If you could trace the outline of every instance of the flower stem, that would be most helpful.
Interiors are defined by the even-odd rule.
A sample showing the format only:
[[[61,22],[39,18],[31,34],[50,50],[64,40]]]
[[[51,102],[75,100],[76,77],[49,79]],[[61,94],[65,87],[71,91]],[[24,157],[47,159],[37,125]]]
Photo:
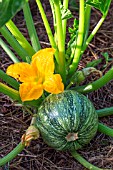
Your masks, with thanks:
[[[88,168],[90,170],[104,170],[93,165],[84,159],[80,154],[75,151],[71,151],[72,156],[81,164],[86,168]]]
[[[7,83],[17,90],[19,89],[19,83],[14,79],[9,76],[1,70],[0,71],[0,78]]]
[[[54,2],[55,12],[56,20],[56,24],[57,28],[56,28],[57,30],[56,31],[57,35],[58,47],[59,52],[58,59],[59,72],[61,75],[64,83],[65,85],[66,80],[66,76],[65,61],[65,46],[63,34],[62,21],[61,16],[61,12],[59,2],[59,0],[55,0]]]
[[[29,4],[30,3],[26,2],[23,7],[24,16],[25,18],[27,27],[29,34],[32,45],[35,51],[36,52],[41,49],[40,43],[37,35],[36,30],[34,26],[34,21],[33,23],[32,15],[30,9]]]
[[[12,35],[4,25],[1,29],[0,27],[0,31],[1,33],[7,41],[13,48],[22,59],[23,61],[27,61],[25,60],[29,57],[30,58],[32,57],[30,56],[29,55],[26,51],[26,50],[22,48],[22,47]]]
[[[71,88],[81,93],[86,93],[91,92],[98,89],[102,87],[106,84],[111,80],[113,79],[113,67],[111,67],[111,69],[103,76],[97,80],[92,83],[91,83],[87,85],[77,87]]]
[[[12,20],[11,20],[7,22],[6,26],[8,29],[16,39],[22,47],[24,49],[25,49],[26,52],[31,56],[35,53],[34,49],[33,49],[27,40],[22,34],[13,22]]]
[[[101,123],[99,123],[98,127],[98,131],[102,133],[111,137],[113,137],[113,129],[109,127],[108,127],[105,125]]]
[[[9,47],[8,49],[8,47],[4,41],[0,38],[0,44],[1,46],[8,55],[10,58],[14,63],[18,63],[20,61],[18,59],[10,49]]]
[[[20,142],[9,154],[4,157],[0,159],[0,167],[11,161],[13,159],[24,149],[25,145],[24,145]]]
[[[96,110],[96,111],[98,115],[98,117],[101,117],[113,115],[113,107],[109,107],[111,108],[103,108],[105,109]]]
[[[73,75],[73,74],[76,70],[78,66],[80,59],[81,54],[81,50],[83,42],[84,32],[84,15],[85,17],[84,8],[84,0],[80,0],[80,4],[79,19],[79,25],[78,32],[77,43],[74,56],[73,60],[71,66],[70,64],[69,76]]]

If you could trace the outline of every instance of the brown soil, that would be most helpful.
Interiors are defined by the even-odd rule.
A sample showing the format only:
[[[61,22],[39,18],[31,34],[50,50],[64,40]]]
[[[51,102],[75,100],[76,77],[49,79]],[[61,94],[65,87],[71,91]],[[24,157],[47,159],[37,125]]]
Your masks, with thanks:
[[[67,152],[62,152],[56,151],[46,145],[43,141],[41,137],[37,141],[32,141],[30,147],[25,149],[12,161],[0,170],[5,170],[9,168],[11,170],[82,170],[86,169],[81,165]],[[0,134],[0,157],[2,157],[11,151],[20,141],[22,135],[28,127],[30,123],[31,118],[29,114],[24,110],[20,107],[15,105],[6,95],[0,94],[0,123],[1,127]],[[104,52],[108,52],[110,58],[113,58],[113,11],[113,3],[112,3],[107,17],[104,23],[89,46],[83,57],[82,61],[80,63],[79,67],[82,68],[90,61],[94,59],[102,58],[102,62],[97,68],[103,71],[103,75],[112,65],[112,61],[108,63],[106,68],[102,69],[105,64],[105,60],[101,53]],[[95,137],[86,147],[78,152],[85,157],[88,161],[97,166],[101,168],[109,168],[113,169],[113,139],[98,132]],[[94,92],[87,95],[93,103],[96,109],[99,109],[113,106],[113,81],[110,81],[107,85],[100,89]],[[38,35],[41,42],[42,49],[49,46],[47,37],[43,23],[41,19],[35,3],[33,2],[31,5],[31,9]],[[20,11],[14,19],[14,21],[24,35],[29,41],[28,34],[27,29],[26,29],[22,11]],[[8,65],[12,63],[9,59],[6,53],[0,47],[0,69],[5,71]],[[99,19],[101,14],[97,10],[93,9],[91,19],[91,31]],[[43,5],[50,23],[52,25],[52,16],[50,12],[50,8],[47,1]],[[103,122],[110,127],[113,128],[113,116],[110,116],[99,120]],[[85,83],[92,81],[99,77],[96,74],[90,75]],[[72,25],[72,20],[68,22],[68,26]],[[76,16],[76,13],[73,14]],[[68,41],[69,34],[67,39]]]

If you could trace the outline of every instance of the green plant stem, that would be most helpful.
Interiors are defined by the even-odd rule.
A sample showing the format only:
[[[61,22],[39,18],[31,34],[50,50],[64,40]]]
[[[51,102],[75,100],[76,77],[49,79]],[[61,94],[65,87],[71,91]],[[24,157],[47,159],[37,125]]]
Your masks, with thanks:
[[[11,51],[9,47],[8,49],[8,47],[4,41],[0,38],[0,44],[1,46],[8,55],[10,58],[14,63],[18,63],[19,61],[12,51]]]
[[[101,26],[105,19],[108,13],[111,2],[111,0],[110,0],[108,5],[107,6],[106,12],[104,13],[102,17],[97,24],[89,36],[87,40],[82,49],[81,54],[83,54],[86,49],[88,45],[91,41]]]
[[[2,83],[0,83],[0,92],[6,95],[7,95],[14,100],[19,101],[21,101],[19,94],[19,92],[18,91],[11,88],[6,85],[5,85]]]
[[[26,106],[32,106],[36,108],[40,107],[39,106],[42,102],[43,101],[42,98],[37,99],[39,100],[26,101],[23,103],[22,102],[23,106],[26,105],[24,106],[28,105]]]
[[[25,147],[25,145],[26,141],[23,142],[25,143],[20,142],[11,152],[2,158],[0,160],[0,167],[6,165],[4,164],[8,163],[18,155]],[[30,125],[27,130],[29,130],[30,126],[34,126],[36,123],[36,118],[37,114],[34,114],[31,121]],[[37,130],[34,130],[38,133],[40,132],[36,129],[38,128],[34,128]],[[31,135],[33,135],[31,131],[30,130]],[[32,138],[35,139],[35,138],[36,137]]]
[[[7,41],[17,53],[22,59],[23,61],[27,61],[26,60],[28,57],[31,58],[27,52],[26,53],[25,49],[23,49],[19,43],[17,41],[8,30],[4,25],[0,30],[1,33]]]
[[[0,71],[0,78],[7,83],[17,90],[19,89],[19,83],[14,79],[9,76],[4,72],[1,70]]]
[[[98,117],[101,117],[113,115],[113,107],[109,107],[111,108],[103,108],[105,109],[96,110],[96,111],[98,115]]]
[[[71,151],[72,156],[81,164],[86,168],[90,170],[104,170],[93,165],[84,159],[80,154],[75,151]]]
[[[51,7],[53,18],[54,29],[55,33],[53,34],[56,34],[56,19],[54,7],[54,3],[53,0],[49,0],[50,5]]]
[[[111,137],[113,137],[113,129],[109,127],[108,127],[105,125],[101,123],[99,123],[98,130],[100,132]]]
[[[65,19],[62,21],[63,33],[63,37],[64,41],[63,39],[65,45],[66,33],[66,31],[67,19]],[[68,8],[69,0],[64,0],[63,3],[64,8],[67,9]]]
[[[23,110],[24,108],[26,112],[27,110],[27,114],[28,112],[32,117],[33,115],[32,111],[28,108],[29,107],[23,106]]]
[[[11,161],[13,159],[25,148],[25,145],[24,145],[20,142],[9,154],[4,157],[0,159],[0,167]]]
[[[86,4],[85,13],[85,18],[84,31],[84,40],[83,45],[84,45],[87,39],[89,31],[90,21],[91,10],[91,6],[87,5]]]
[[[80,59],[81,55],[81,51],[83,42],[84,32],[84,15],[85,17],[84,8],[84,0],[80,0],[80,4],[79,15],[79,25],[78,32],[77,43],[74,56],[73,60],[71,66],[70,64],[69,76],[73,75],[73,74],[76,70],[78,66]]]
[[[26,2],[23,7],[24,16],[26,21],[26,23],[29,34],[32,45],[35,51],[36,52],[40,50],[41,48],[39,40],[37,35],[36,30],[34,26],[34,21],[33,23],[32,15],[30,9],[29,4],[30,3]]]
[[[56,18],[57,32],[57,36],[58,46],[58,50],[64,52],[65,50],[65,45],[63,41],[63,30],[62,25],[61,12],[59,2],[59,0],[57,0],[54,2],[55,12]]]
[[[28,56],[32,56],[35,52],[33,48],[31,46],[27,40],[22,34],[16,26],[12,21],[11,19],[9,22],[7,22],[6,26],[8,29],[16,39],[22,47],[24,50],[25,48],[25,51],[30,55]]]
[[[55,0],[54,2],[55,12],[56,19],[57,33],[58,48],[59,52],[58,59],[59,72],[62,77],[64,83],[65,85],[66,79],[66,75],[65,60],[65,46],[63,34],[62,21],[61,16],[61,12],[59,2],[59,0]]]
[[[86,41],[82,49],[81,54],[83,54],[86,49],[93,38],[101,26],[104,21],[106,17],[106,15],[103,15],[101,19],[100,19],[98,23],[93,30]]]
[[[71,88],[81,93],[86,93],[91,92],[98,89],[102,87],[106,84],[111,80],[113,79],[113,66],[106,74],[97,80],[92,83],[91,83],[87,85],[77,87]]]
[[[55,42],[51,29],[46,16],[41,2],[39,1],[41,0],[36,0],[37,5],[39,9],[43,22],[48,36],[50,43],[52,47],[52,48],[56,49],[55,56],[58,66],[59,64],[59,56],[58,49]]]
[[[44,10],[42,6],[42,2],[41,4],[40,0],[36,0],[36,2],[38,6],[42,19],[43,20],[46,31],[51,45],[53,48],[57,49],[56,44],[54,40],[54,38],[49,24],[46,16]]]

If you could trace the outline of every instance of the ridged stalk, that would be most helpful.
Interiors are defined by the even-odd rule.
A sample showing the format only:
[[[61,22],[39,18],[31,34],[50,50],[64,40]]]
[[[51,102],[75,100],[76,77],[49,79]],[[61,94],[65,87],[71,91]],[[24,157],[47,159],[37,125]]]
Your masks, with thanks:
[[[105,170],[100,168],[99,168],[93,165],[84,159],[80,154],[75,151],[71,151],[72,156],[81,164],[86,168],[90,170]],[[107,170],[107,169],[106,168],[106,170]],[[110,170],[110,169],[109,168],[109,170]]]
[[[53,0],[49,0],[50,5],[51,7],[53,19],[54,31],[54,35],[56,35],[56,19],[54,6],[54,1]]]
[[[7,41],[12,47],[16,52],[22,59],[24,61],[26,61],[28,57],[30,60],[31,56],[29,56],[29,54],[24,50],[26,49],[23,49],[19,43],[17,41],[8,30],[4,25],[0,30],[1,33]]]
[[[55,11],[56,21],[57,31],[57,35],[58,47],[59,51],[64,52],[65,52],[65,44],[63,40],[63,29],[62,25],[61,12],[59,1],[60,0],[55,0],[54,3]]]
[[[4,72],[1,70],[0,71],[0,78],[7,83],[17,90],[19,89],[19,84],[16,80],[9,76]]]
[[[53,35],[49,24],[46,16],[44,10],[42,6],[42,2],[41,4],[40,0],[36,0],[37,5],[39,9],[43,22],[48,36],[50,43],[53,48],[58,49],[56,47],[56,43],[55,43]]]
[[[82,49],[81,54],[82,55],[86,49],[93,38],[101,26],[104,21],[106,17],[105,15],[103,16],[102,17],[98,23],[89,36],[84,45]]]
[[[32,56],[35,52],[33,48],[31,46],[27,40],[22,34],[16,26],[12,21],[11,19],[9,22],[7,22],[6,26],[8,29],[16,39],[22,47],[24,50],[25,48],[25,51],[30,55],[28,56]]]
[[[36,30],[34,26],[34,21],[33,23],[32,15],[30,9],[29,4],[30,3],[26,2],[23,7],[24,16],[26,23],[30,38],[33,48],[35,51],[36,52],[41,49],[40,43],[37,35]]]
[[[66,31],[67,19],[65,19],[62,21],[63,33],[63,39],[65,45],[66,34]],[[63,3],[64,8],[67,9],[68,8],[69,0],[64,0]]]
[[[86,4],[85,13],[85,18],[84,31],[84,40],[83,44],[85,44],[88,36],[90,24],[90,20],[91,10],[91,6],[87,5]]]
[[[56,37],[58,42],[58,48],[59,52],[58,59],[58,64],[59,72],[62,77],[64,83],[65,85],[66,79],[66,75],[65,60],[65,46],[63,34],[63,29],[62,25],[61,12],[60,7],[59,0],[54,0],[55,13],[56,19],[56,35],[57,33]]]
[[[108,3],[107,8],[101,19],[99,21],[89,36],[87,40],[82,49],[81,54],[83,54],[86,49],[88,45],[91,41],[101,26],[105,19],[108,13],[111,2],[111,0],[109,0],[109,5]]]
[[[96,111],[98,115],[98,117],[101,117],[113,115],[113,107],[109,107],[111,108],[103,108],[105,109],[96,110]]]
[[[113,129],[101,123],[99,123],[98,130],[100,132],[111,137],[113,137]]]
[[[0,92],[4,94],[9,96],[11,98],[16,101],[21,101],[19,94],[19,92],[18,91],[11,88],[6,85],[5,85],[2,83],[0,83]]]
[[[57,46],[52,33],[50,26],[45,13],[41,2],[39,1],[41,0],[36,0],[37,5],[39,9],[43,22],[48,36],[50,43],[52,47],[52,48],[56,49],[55,56],[58,66],[59,64],[59,58]]]
[[[9,154],[0,159],[0,167],[11,161],[13,159],[23,150],[25,146],[20,142]]]
[[[71,66],[70,64],[69,76],[73,75],[73,74],[76,70],[78,66],[80,59],[81,55],[81,51],[83,42],[84,32],[84,18],[85,20],[84,16],[85,18],[84,7],[84,0],[80,0],[79,3],[80,1],[79,16],[79,23],[78,34],[76,47],[74,56]]]
[[[97,80],[92,83],[91,83],[87,85],[77,87],[71,88],[81,93],[85,93],[83,94],[91,92],[98,89],[102,87],[106,84],[111,80],[113,79],[113,66],[106,74]]]
[[[0,45],[8,55],[10,58],[14,63],[18,63],[20,61],[18,59],[10,49],[2,39],[0,37]]]

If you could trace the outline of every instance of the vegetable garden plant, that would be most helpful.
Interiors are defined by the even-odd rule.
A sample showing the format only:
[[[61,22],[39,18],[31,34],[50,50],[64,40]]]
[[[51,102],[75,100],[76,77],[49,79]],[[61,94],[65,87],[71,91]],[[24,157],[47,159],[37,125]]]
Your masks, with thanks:
[[[66,36],[67,20],[73,17],[71,12],[68,7],[69,5],[69,0],[49,0],[53,17],[54,32],[50,27],[44,9],[40,0],[36,0],[37,5],[41,15],[50,43],[50,48],[41,49],[41,46],[34,25],[28,1],[26,0],[0,0],[0,32],[17,54],[20,57],[16,57],[14,53],[10,49],[2,38],[0,38],[0,44],[10,58],[15,63],[8,67],[6,73],[0,70],[0,78],[9,85],[0,83],[0,92],[7,95],[17,103],[26,108],[32,115],[31,124],[23,135],[20,142],[16,148],[4,157],[0,159],[0,166],[3,166],[10,161],[27,146],[29,146],[31,140],[38,138],[40,133],[45,142],[50,146],[58,150],[67,150],[71,153],[73,157],[85,167],[89,169],[99,170],[99,168],[86,161],[77,151],[77,149],[81,148],[93,138],[97,131],[97,130],[109,136],[113,137],[113,130],[105,125],[99,122],[98,118],[109,115],[113,113],[113,107],[99,110],[96,110],[90,100],[84,95],[100,88],[113,79],[113,67],[110,68],[108,72],[104,75],[89,63],[87,67],[81,70],[78,70],[78,66],[87,47],[104,21],[107,15],[111,1],[112,0],[79,0],[79,20],[73,18],[73,28],[69,28],[70,36],[70,40],[66,46]],[[31,42],[31,45],[25,38],[13,22],[12,19],[21,8],[23,11],[27,27]],[[91,33],[89,33],[91,9],[93,7],[101,11],[102,17],[96,25]],[[93,82],[85,85],[81,85],[81,82],[85,80],[90,73],[95,71],[100,74],[100,78]],[[32,113],[32,108],[35,108],[35,112]],[[97,61],[93,61],[96,66]]]

